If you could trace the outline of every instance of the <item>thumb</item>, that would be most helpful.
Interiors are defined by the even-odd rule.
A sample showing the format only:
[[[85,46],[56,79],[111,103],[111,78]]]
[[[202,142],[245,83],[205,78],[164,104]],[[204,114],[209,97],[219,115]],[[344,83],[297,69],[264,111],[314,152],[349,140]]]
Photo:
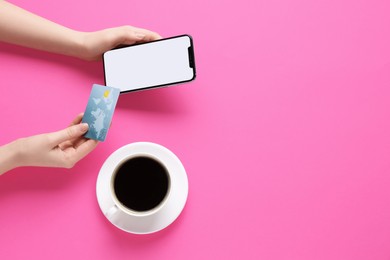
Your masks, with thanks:
[[[131,45],[139,41],[143,41],[146,36],[146,34],[135,28],[127,26],[124,26],[120,27],[111,29],[115,32],[112,44],[116,46],[113,47],[116,47],[122,45]]]
[[[66,128],[62,130],[49,134],[50,139],[51,143],[55,146],[65,141],[80,137],[87,132],[89,127],[87,123],[80,123],[82,124],[73,125]]]

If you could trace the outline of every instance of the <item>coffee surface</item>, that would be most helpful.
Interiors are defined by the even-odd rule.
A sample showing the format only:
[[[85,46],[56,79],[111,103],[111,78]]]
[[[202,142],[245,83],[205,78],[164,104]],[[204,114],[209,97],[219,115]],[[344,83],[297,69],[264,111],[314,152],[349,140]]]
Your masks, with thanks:
[[[115,194],[120,203],[131,210],[136,211],[148,211],[158,206],[164,199],[167,193],[169,185],[169,179],[165,167],[155,160],[148,157],[135,157],[126,161],[119,166],[114,178],[114,186]]]

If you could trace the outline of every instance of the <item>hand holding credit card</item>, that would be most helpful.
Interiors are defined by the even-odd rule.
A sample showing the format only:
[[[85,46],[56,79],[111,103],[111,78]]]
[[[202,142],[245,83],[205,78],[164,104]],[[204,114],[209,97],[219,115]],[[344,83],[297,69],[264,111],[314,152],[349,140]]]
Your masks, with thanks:
[[[120,93],[120,89],[94,84],[90,95],[84,115],[82,121],[84,123],[88,123],[89,127],[88,132],[84,136],[88,138],[100,141],[104,141],[111,123],[113,115],[117,102]]]

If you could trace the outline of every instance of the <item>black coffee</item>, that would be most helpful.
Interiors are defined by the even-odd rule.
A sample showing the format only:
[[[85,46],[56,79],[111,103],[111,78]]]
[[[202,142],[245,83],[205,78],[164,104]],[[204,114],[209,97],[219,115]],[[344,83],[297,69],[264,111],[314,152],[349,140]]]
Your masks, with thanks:
[[[135,211],[146,211],[154,208],[162,202],[167,193],[169,185],[169,179],[165,167],[155,160],[148,157],[141,156],[132,158],[131,158],[120,165],[114,178],[114,188],[117,199],[126,207]]]

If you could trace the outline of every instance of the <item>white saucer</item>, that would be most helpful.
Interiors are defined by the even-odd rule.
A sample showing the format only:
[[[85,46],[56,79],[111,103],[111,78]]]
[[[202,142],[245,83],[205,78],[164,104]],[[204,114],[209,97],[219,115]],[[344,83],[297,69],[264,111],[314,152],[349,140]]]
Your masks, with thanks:
[[[97,198],[100,208],[110,222],[119,228],[127,232],[137,234],[146,234],[156,232],[163,229],[168,226],[179,216],[185,205],[188,194],[188,179],[184,167],[176,155],[166,148],[158,144],[147,142],[139,142],[126,145],[118,149],[108,157],[101,168],[98,176],[96,188]],[[116,166],[126,158],[138,154],[147,154],[155,157],[162,162],[170,173],[170,193],[162,207],[157,211],[152,214],[131,215],[123,213],[119,215],[115,218],[111,217],[109,212],[115,205],[110,188],[110,183],[112,174]]]

